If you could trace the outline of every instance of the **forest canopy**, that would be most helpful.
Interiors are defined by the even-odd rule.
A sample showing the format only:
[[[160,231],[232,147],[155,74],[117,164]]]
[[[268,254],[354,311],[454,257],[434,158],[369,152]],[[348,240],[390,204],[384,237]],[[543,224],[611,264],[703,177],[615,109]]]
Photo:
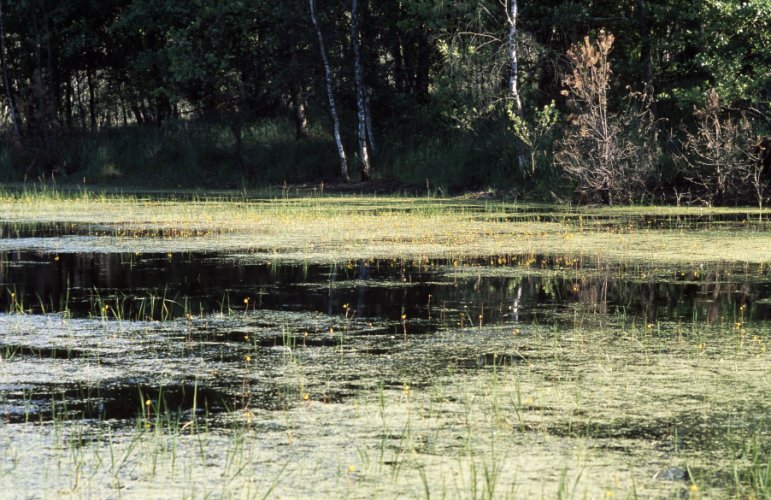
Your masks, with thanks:
[[[494,187],[523,197],[617,203],[651,200],[682,203],[728,204],[765,202],[769,197],[771,128],[771,2],[764,0],[515,1],[361,0],[334,2],[322,0],[1,0],[0,7],[1,105],[0,180],[16,181],[54,178],[71,183],[94,182],[213,187],[328,181],[386,180],[405,186],[451,190]]]

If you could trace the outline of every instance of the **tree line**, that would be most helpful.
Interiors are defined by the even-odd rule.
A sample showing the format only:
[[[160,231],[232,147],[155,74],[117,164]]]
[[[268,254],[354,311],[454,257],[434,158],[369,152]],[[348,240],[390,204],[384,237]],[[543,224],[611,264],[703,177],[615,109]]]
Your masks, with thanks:
[[[525,195],[620,203],[652,197],[674,202],[726,203],[763,202],[768,197],[771,82],[771,4],[766,0],[638,0],[623,3],[606,0],[485,0],[448,2],[441,0],[284,0],[1,0],[0,5],[0,47],[3,141],[0,153],[0,176],[8,181],[52,176],[73,178],[169,171],[176,179],[197,167],[200,179],[238,179],[242,182],[393,179],[406,183],[453,188],[495,186]]]

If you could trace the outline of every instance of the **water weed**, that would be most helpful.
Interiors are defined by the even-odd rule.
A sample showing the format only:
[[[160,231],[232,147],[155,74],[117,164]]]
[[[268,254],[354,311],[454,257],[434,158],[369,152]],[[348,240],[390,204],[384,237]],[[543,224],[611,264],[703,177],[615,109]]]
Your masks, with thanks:
[[[768,497],[771,462],[769,427],[771,276],[767,226],[737,209],[580,209],[467,200],[316,196],[312,199],[205,196],[183,202],[164,196],[47,192],[1,193],[0,204],[7,212],[0,240],[0,304],[0,487],[10,495],[135,496],[161,494],[166,496],[265,497],[269,496],[479,498]]]

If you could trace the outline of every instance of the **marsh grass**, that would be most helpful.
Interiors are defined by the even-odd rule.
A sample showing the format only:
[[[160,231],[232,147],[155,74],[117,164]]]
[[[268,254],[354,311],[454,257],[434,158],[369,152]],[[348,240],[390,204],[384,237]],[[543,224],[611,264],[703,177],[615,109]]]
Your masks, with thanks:
[[[769,334],[766,324],[749,324],[738,330],[733,324],[662,322],[653,329],[617,318],[599,327],[553,328],[549,325],[524,327],[519,333],[509,326],[441,330],[429,338],[392,339],[401,346],[380,362],[360,353],[375,340],[364,334],[367,324],[343,318],[336,328],[348,328],[343,357],[336,343],[302,345],[309,328],[313,339],[329,336],[326,319],[296,316],[294,322],[282,321],[279,349],[259,350],[242,340],[240,360],[223,364],[192,345],[186,347],[209,360],[205,365],[185,365],[185,357],[163,356],[178,378],[196,377],[196,384],[207,383],[206,367],[242,373],[249,390],[258,395],[263,384],[273,384],[284,402],[278,410],[266,410],[255,402],[243,404],[241,384],[231,392],[240,405],[215,414],[196,412],[199,402],[178,410],[165,402],[163,385],[151,394],[139,394],[134,426],[117,426],[112,421],[72,422],[63,407],[43,423],[0,425],[5,460],[0,483],[20,493],[40,468],[47,470],[43,488],[85,496],[98,495],[115,486],[132,495],[152,491],[160,482],[172,497],[194,491],[227,497],[250,495],[340,495],[499,498],[651,497],[680,495],[763,497],[768,495],[770,356],[763,348]],[[58,319],[41,324],[32,316],[14,317],[21,338],[51,340],[42,330],[72,329],[81,349],[91,341],[98,354],[89,363],[108,366],[121,355],[134,372],[133,381],[155,370],[146,355],[172,347],[160,336],[144,340],[144,354],[125,356],[119,342],[123,336],[133,345],[137,335],[154,335],[138,325]],[[7,382],[19,383],[23,356],[4,357],[2,369]],[[475,370],[457,361],[482,353],[495,353]],[[95,327],[111,337],[109,344],[76,331]],[[248,316],[200,327],[208,329],[232,326],[252,319]],[[202,329],[196,337],[203,346],[208,344]],[[251,363],[243,363],[243,352],[253,355]],[[94,370],[84,382],[97,383]],[[249,329],[249,335],[259,339],[261,332]]]
[[[91,317],[29,313],[31,306],[14,302],[0,320],[0,438],[0,489],[13,498],[39,490],[42,496],[103,497],[107,496],[238,497],[582,498],[709,497],[766,498],[770,497],[771,441],[771,328],[767,320],[754,321],[738,301],[714,317],[699,313],[651,319],[623,307],[606,308],[591,294],[529,321],[487,322],[490,312],[476,303],[433,304],[429,298],[422,313],[440,319],[430,334],[414,334],[421,318],[362,318],[346,307],[329,314],[259,309],[256,301],[222,295],[220,311],[194,314],[183,298],[155,292],[143,299],[140,313],[128,307],[125,295],[102,296],[94,292]],[[693,220],[691,226],[638,224],[645,211],[619,215],[616,210],[574,209],[456,200],[381,198],[334,198],[255,200],[244,197],[180,201],[139,195],[28,193],[2,193],[0,205],[8,222],[88,224],[87,234],[68,238],[4,238],[0,245],[63,252],[88,251],[225,250],[234,263],[260,259],[276,262],[338,262],[341,269],[370,256],[422,265],[447,285],[493,275],[526,279],[559,274],[583,286],[591,281],[623,277],[632,284],[677,280],[699,286],[765,283],[771,259],[768,228],[762,224]],[[128,388],[135,403],[119,417],[81,418],[91,406],[115,402],[106,392],[114,383]],[[702,216],[698,209],[677,209],[682,218]],[[193,389],[185,398],[173,399],[177,388]],[[179,318],[167,313],[173,305],[188,312]],[[336,286],[356,286],[356,280],[341,280]]]
[[[684,208],[672,209],[648,208],[632,210],[549,208],[549,218],[533,212],[533,206],[499,202],[430,198],[329,197],[261,200],[246,198],[196,198],[178,202],[173,196],[153,197],[99,193],[25,190],[0,194],[0,206],[6,222],[87,224],[91,228],[88,236],[54,239],[0,240],[0,249],[12,250],[21,247],[46,251],[148,252],[211,251],[244,251],[260,258],[300,262],[326,262],[365,258],[461,258],[523,254],[572,254],[618,261],[668,264],[731,261],[766,263],[771,259],[771,232],[767,222],[746,223],[761,212],[754,210]],[[641,218],[650,211],[690,218],[741,213],[747,216],[731,224],[695,223],[684,229],[673,222],[665,224],[625,224],[616,217]],[[586,219],[602,217],[602,224],[585,224]],[[516,218],[498,216],[515,213]]]

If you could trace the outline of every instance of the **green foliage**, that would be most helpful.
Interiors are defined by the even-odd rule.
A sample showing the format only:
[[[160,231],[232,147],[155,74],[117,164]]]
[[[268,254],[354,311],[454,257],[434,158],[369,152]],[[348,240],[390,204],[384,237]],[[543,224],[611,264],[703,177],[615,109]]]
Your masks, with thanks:
[[[399,148],[384,153],[387,160],[387,175],[417,188],[419,192],[424,192],[428,182],[429,187],[440,188],[447,192],[457,192],[470,189],[481,189],[492,186],[507,187],[511,186],[509,164],[513,163],[513,158],[500,157],[500,151],[504,136],[487,135],[482,138],[458,132],[449,132],[445,135],[433,137],[427,140],[407,141]]]
[[[335,175],[335,147],[330,139],[326,87],[306,1],[210,0],[18,0],[3,2],[5,76],[0,83],[4,105],[13,103],[22,137],[12,138],[11,113],[4,113],[7,144],[0,162],[3,178],[62,176],[100,178],[116,183],[151,177],[179,182],[179,165],[185,165],[185,183],[291,182]],[[509,73],[507,4],[496,1],[372,0],[361,2],[362,64],[377,150],[374,176],[423,185],[426,177],[446,186],[494,186],[547,193],[562,185],[553,168],[552,148],[566,129],[572,112],[570,98],[560,94],[567,51],[573,44],[606,28],[617,36],[610,58],[615,86],[607,91],[609,109],[619,109],[630,92],[650,91],[659,130],[657,147],[668,152],[662,163],[673,166],[672,156],[686,133],[698,124],[693,111],[709,88],[717,89],[728,108],[753,115],[761,136],[771,123],[771,4],[766,0],[639,0],[632,2],[551,0],[520,4],[517,31],[521,116],[507,109]],[[348,2],[322,2],[317,10],[327,44],[345,146],[353,151],[356,117]],[[521,149],[530,165],[524,179],[512,149]],[[673,167],[667,179],[682,185],[683,174]],[[308,122],[311,137],[297,127]],[[267,129],[278,125],[280,140]]]
[[[745,2],[730,2],[714,0],[707,0],[705,4],[704,14],[706,18],[704,35],[707,45],[697,58],[697,62],[710,71],[715,88],[728,102],[735,103],[748,102],[758,106],[763,98],[767,106],[771,97],[771,28],[771,3],[766,0],[757,0]]]
[[[555,139],[555,133],[560,116],[554,101],[536,110],[531,120],[527,120],[515,113],[510,104],[507,105],[506,112],[515,136],[519,140],[526,146],[530,157],[530,175],[535,176],[539,168],[543,169],[549,166],[552,158],[549,149]]]

